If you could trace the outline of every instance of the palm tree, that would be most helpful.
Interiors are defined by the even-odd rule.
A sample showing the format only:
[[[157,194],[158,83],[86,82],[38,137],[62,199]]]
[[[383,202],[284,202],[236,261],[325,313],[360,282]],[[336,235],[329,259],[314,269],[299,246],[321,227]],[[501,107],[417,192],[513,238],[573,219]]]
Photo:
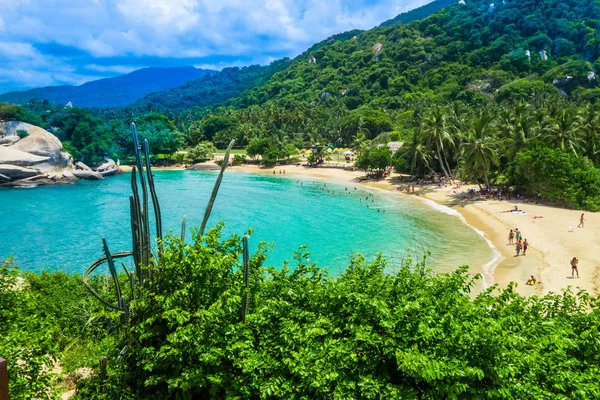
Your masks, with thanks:
[[[449,179],[451,175],[450,171],[451,171],[445,156],[444,149],[444,145],[449,146],[453,145],[453,139],[447,124],[447,119],[443,110],[439,108],[436,108],[423,120],[423,129],[426,136],[427,136],[431,143],[435,145],[439,164],[446,178]]]
[[[427,146],[427,141],[421,128],[413,128],[413,130],[403,145],[398,151],[400,153],[400,157],[404,158],[410,164],[410,172],[411,174],[416,170],[419,174],[425,168],[429,170],[432,174],[437,175],[437,174],[431,167],[432,153],[431,149]]]
[[[493,135],[493,120],[490,114],[484,109],[477,117],[473,119],[470,131],[461,144],[461,154],[466,166],[469,170],[480,171],[483,175],[487,190],[490,191],[490,185],[488,177],[488,172],[492,165],[499,165],[499,159],[497,149],[498,142]]]
[[[580,129],[584,141],[585,149],[585,155],[593,161],[596,161],[600,152],[600,130],[599,126],[600,122],[600,117],[597,106],[593,104],[589,104],[582,112]]]
[[[559,110],[556,115],[552,117],[551,124],[546,131],[548,132],[542,138],[544,142],[551,146],[565,150],[571,151],[576,156],[581,146],[581,139],[579,135],[580,118],[575,109],[572,108]]]

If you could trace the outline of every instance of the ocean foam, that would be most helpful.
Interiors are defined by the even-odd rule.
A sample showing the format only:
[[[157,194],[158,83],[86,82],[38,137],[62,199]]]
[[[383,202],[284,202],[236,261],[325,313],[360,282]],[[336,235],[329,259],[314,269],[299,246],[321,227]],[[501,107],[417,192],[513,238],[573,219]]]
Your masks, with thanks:
[[[469,224],[461,213],[447,206],[439,204],[432,200],[416,196],[416,198],[420,200],[435,210],[457,218],[472,229],[484,239],[494,254],[494,256],[492,260],[482,266],[483,273],[482,276],[483,277],[482,281],[483,289],[486,289],[494,284],[494,270],[505,257],[501,254],[491,241],[486,236],[484,232]]]

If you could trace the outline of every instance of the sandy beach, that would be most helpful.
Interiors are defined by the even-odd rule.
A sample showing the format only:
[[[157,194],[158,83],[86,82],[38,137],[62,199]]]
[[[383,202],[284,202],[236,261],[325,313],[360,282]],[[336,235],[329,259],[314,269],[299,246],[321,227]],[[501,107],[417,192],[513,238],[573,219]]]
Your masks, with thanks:
[[[577,228],[581,211],[563,209],[514,200],[507,201],[499,200],[475,201],[461,199],[459,195],[474,186],[463,186],[459,189],[453,189],[449,187],[438,189],[433,186],[415,186],[416,195],[457,210],[470,225],[483,232],[504,257],[494,270],[494,282],[504,288],[511,282],[517,282],[517,292],[526,295],[541,295],[551,292],[557,292],[569,286],[586,290],[593,295],[599,295],[600,273],[600,213],[585,212],[585,228]],[[398,175],[394,174],[383,180],[358,182],[359,178],[364,177],[364,173],[360,171],[347,171],[335,168],[311,168],[289,165],[270,168],[260,168],[255,165],[231,167],[230,172],[269,174],[285,170],[285,175],[309,179],[321,179],[340,184],[357,185],[385,190],[395,194],[404,196],[409,194],[396,189],[407,184],[398,183]],[[508,236],[510,229],[519,229],[530,244],[527,255],[516,257],[515,246],[508,244]],[[579,278],[571,279],[570,261],[574,256],[579,259]],[[532,274],[540,282],[533,287],[524,284]],[[512,209],[516,204],[524,213],[502,212]]]

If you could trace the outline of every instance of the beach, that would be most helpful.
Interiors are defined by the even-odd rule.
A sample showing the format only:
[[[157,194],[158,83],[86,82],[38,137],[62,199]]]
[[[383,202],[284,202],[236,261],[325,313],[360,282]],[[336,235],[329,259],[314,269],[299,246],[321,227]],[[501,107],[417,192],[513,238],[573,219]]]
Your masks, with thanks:
[[[511,282],[517,283],[516,291],[524,295],[542,295],[552,292],[559,292],[571,285],[575,291],[583,288],[593,295],[599,295],[600,270],[600,213],[585,212],[585,228],[577,228],[582,211],[565,209],[535,204],[521,200],[496,200],[476,201],[460,199],[460,195],[475,186],[461,186],[458,190],[450,187],[438,188],[434,185],[417,186],[414,195],[454,209],[462,215],[467,223],[481,232],[504,257],[493,270],[493,282],[504,288]],[[291,176],[300,179],[319,179],[342,185],[358,185],[386,191],[397,195],[406,196],[406,190],[398,191],[398,186],[406,188],[406,183],[397,183],[399,175],[393,173],[390,177],[377,181],[358,181],[365,176],[363,171],[348,171],[337,168],[310,168],[291,165],[261,168],[255,165],[232,166],[230,172],[256,173],[273,175],[273,171],[278,175],[285,170],[285,176]],[[508,236],[510,229],[519,229],[530,244],[527,255],[515,257],[515,245],[508,245]],[[570,261],[574,256],[579,259],[579,279],[571,277]],[[532,274],[539,282],[533,286],[524,285]],[[524,213],[503,212],[513,209],[515,205]]]

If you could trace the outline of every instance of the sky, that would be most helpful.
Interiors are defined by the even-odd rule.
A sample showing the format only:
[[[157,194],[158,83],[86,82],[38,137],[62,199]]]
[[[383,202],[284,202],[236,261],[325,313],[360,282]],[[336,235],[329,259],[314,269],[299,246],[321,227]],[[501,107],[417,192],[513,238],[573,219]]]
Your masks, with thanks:
[[[219,69],[226,67],[268,63],[283,57],[295,57],[313,44],[335,34],[354,29],[369,29],[394,16],[425,4],[432,0],[0,0],[0,93],[37,87],[67,84],[78,85],[92,80],[124,74],[147,66],[194,66],[198,68]]]

